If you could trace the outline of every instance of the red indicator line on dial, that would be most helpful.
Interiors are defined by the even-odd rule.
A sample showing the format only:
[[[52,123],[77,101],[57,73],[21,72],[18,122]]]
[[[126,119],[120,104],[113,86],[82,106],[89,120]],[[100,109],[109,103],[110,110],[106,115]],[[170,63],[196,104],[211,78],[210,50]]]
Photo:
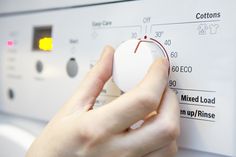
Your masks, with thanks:
[[[160,45],[163,50],[164,50],[165,56],[167,59],[169,63],[168,75],[169,74],[170,76],[170,60],[167,52],[164,46],[158,41],[155,39],[151,38],[149,39],[155,42],[159,45]]]
[[[140,46],[141,42],[146,42],[140,39],[137,40],[140,40],[135,49],[134,53],[138,52],[137,51],[139,46]],[[144,39],[147,39],[147,36],[145,34]]]
[[[135,49],[134,53],[136,53],[141,43],[142,42],[144,41],[140,40],[137,45]]]

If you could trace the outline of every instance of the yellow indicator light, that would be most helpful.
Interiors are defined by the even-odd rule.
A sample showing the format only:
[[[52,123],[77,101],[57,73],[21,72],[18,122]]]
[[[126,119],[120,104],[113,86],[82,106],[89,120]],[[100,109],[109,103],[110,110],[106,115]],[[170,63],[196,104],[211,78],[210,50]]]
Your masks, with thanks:
[[[50,37],[43,37],[45,38],[41,38],[39,41],[39,49],[45,51],[51,51],[53,47],[53,39]]]

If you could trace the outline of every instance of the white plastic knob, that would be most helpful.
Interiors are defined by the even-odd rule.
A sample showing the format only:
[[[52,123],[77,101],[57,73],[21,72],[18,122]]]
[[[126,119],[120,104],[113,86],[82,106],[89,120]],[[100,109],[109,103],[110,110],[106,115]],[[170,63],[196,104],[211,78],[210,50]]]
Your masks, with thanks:
[[[113,79],[115,83],[120,89],[121,91],[126,92],[133,88],[134,87],[143,79],[147,72],[151,64],[159,57],[166,57],[166,55],[165,51],[161,45],[160,45],[156,42],[152,40],[145,40],[132,39],[122,43],[116,50],[114,55],[113,68]]]

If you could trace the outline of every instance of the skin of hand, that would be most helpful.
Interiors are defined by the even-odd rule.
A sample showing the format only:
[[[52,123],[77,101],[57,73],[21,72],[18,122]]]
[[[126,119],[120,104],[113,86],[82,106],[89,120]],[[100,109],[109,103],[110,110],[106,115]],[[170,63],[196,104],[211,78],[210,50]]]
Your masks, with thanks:
[[[133,89],[108,104],[93,110],[93,106],[104,85],[110,78],[112,74],[112,68],[114,51],[112,47],[106,46],[100,59],[87,75],[76,92],[48,124],[40,135],[31,146],[27,153],[26,157],[116,157],[171,157],[175,155],[177,151],[177,147],[176,140],[180,133],[179,104],[175,93],[167,87],[169,63],[166,59],[157,59],[152,65],[142,82]],[[145,121],[138,129],[131,129],[130,126],[141,120]]]

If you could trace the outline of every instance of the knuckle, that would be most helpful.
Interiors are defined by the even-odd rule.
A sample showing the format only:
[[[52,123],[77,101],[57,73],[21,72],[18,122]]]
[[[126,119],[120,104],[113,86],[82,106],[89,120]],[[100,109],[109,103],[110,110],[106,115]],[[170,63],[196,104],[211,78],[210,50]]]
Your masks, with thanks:
[[[93,154],[95,150],[96,152],[97,147],[101,145],[101,144],[104,139],[104,135],[103,131],[100,130],[102,129],[98,129],[94,127],[86,127],[82,129],[79,131],[78,140],[81,145],[80,152],[80,156],[94,156],[90,154]]]
[[[127,150],[125,151],[121,151],[119,154],[119,156],[124,157],[133,157],[137,156],[138,152],[137,154],[137,151],[132,150],[125,148],[123,148]],[[139,154],[140,154],[140,153],[139,152]]]
[[[142,90],[138,90],[135,92],[137,92],[136,96],[138,103],[142,109],[149,110],[147,111],[152,111],[156,109],[156,105],[158,101],[157,98],[156,94],[153,93],[153,92]]]
[[[164,123],[162,129],[163,127],[163,132],[165,137],[170,140],[176,140],[179,136],[180,132],[180,128],[179,124],[177,124],[169,120],[167,120],[162,123]]]
[[[169,152],[169,156],[175,156],[177,154],[178,150],[178,146],[177,146],[176,142],[174,142],[170,144],[167,148],[167,152]]]
[[[80,127],[82,128],[78,131],[78,135],[79,141],[80,141],[85,144],[85,143],[89,143],[91,141],[95,138],[95,134],[92,130],[91,132],[92,129],[86,125],[87,126]]]
[[[79,141],[82,141],[80,142],[91,147],[94,145],[98,144],[106,135],[107,137],[107,134],[104,128],[100,127],[99,127],[95,124],[86,123],[86,119],[85,122],[81,125],[80,126],[80,130],[79,128],[78,135]]]

